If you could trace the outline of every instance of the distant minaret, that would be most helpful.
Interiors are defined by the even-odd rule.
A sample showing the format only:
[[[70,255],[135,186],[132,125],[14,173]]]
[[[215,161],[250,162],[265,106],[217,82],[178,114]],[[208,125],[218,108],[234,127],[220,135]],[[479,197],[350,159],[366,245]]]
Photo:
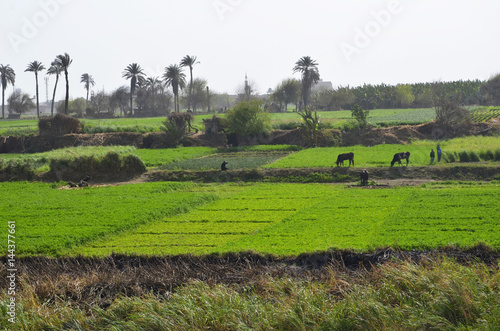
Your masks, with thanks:
[[[49,104],[49,77],[46,76],[44,79],[45,80],[46,90],[46,103]]]
[[[245,74],[245,88],[244,86],[245,91],[245,95],[246,101],[250,101],[251,88],[250,87],[248,83],[247,74],[246,72]]]

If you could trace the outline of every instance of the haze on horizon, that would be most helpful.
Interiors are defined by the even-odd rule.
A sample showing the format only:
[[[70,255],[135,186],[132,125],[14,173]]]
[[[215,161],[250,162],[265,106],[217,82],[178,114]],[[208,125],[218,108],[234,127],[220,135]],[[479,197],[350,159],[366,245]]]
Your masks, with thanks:
[[[110,91],[129,84],[121,75],[128,63],[139,63],[148,76],[161,77],[166,66],[179,62],[186,55],[196,55],[200,63],[194,67],[194,78],[205,78],[212,91],[233,94],[243,83],[246,74],[262,94],[286,78],[300,76],[291,74],[294,64],[302,56],[310,56],[318,62],[321,78],[338,86],[385,83],[389,84],[477,79],[485,80],[500,72],[498,33],[500,29],[500,2],[491,0],[470,1],[466,0],[415,1],[407,0],[337,0],[333,1],[315,0],[208,0],[166,1],[28,0],[24,1],[0,0],[1,8],[0,64],[9,64],[16,72],[16,86],[31,94],[35,93],[34,74],[24,71],[29,63],[36,60],[48,67],[58,54],[68,53],[74,61],[69,69],[71,98],[84,97],[86,93],[79,79],[84,72],[92,75],[96,83],[93,89]],[[45,101],[45,70],[40,73],[40,100]],[[64,98],[64,87],[58,87],[57,99]],[[54,78],[50,76],[49,95],[53,88]],[[10,86],[5,97],[12,92]]]

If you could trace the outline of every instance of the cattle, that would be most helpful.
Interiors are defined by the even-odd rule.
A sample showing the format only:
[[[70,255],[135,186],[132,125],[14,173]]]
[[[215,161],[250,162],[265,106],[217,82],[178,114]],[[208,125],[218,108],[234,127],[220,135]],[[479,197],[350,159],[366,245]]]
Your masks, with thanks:
[[[402,165],[401,161],[402,159],[406,159],[406,166],[408,166],[410,154],[410,152],[401,152],[395,154],[392,161],[391,162],[391,167],[397,162],[401,165]]]
[[[349,160],[349,166],[354,166],[354,153],[350,152],[352,153],[346,153],[340,154],[338,155],[336,163],[337,167],[341,166],[339,165],[341,164],[343,165],[344,160]]]

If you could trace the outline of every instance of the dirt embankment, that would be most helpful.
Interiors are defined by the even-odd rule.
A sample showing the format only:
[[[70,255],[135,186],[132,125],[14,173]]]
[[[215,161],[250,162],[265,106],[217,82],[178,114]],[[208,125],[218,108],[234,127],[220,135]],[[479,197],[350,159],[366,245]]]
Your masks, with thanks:
[[[220,171],[216,170],[198,171],[185,170],[173,171],[151,171],[143,175],[143,181],[190,181],[213,182],[248,181],[291,182],[298,178],[303,182],[310,177],[311,181],[330,182],[341,182],[358,181],[360,168],[292,168],[270,169],[251,169]],[[403,185],[412,183],[412,180],[428,181],[439,180],[494,180],[500,173],[500,166],[465,166],[460,165],[452,167],[438,166],[416,167],[406,167],[402,166],[381,168],[369,168],[369,181],[375,181],[385,184],[392,180],[398,181]]]
[[[371,269],[386,263],[392,263],[397,260],[421,263],[431,260],[437,260],[445,256],[464,264],[482,262],[493,268],[500,259],[500,252],[484,246],[478,246],[468,250],[450,248],[428,251],[396,251],[392,249],[385,249],[370,253],[358,253],[350,251],[329,251],[303,254],[293,257],[279,257],[248,252],[219,255],[194,256],[188,255],[155,257],[114,255],[102,258],[85,257],[65,258],[30,257],[20,258],[15,262],[18,269],[17,273],[22,279],[18,290],[22,291],[28,288],[42,301],[57,300],[65,298],[75,305],[86,307],[97,306],[108,307],[114,299],[120,296],[140,296],[152,292],[161,295],[167,295],[180,286],[196,280],[214,284],[252,284],[270,278],[288,278],[307,281],[330,281],[333,275],[349,277],[353,281],[366,275]],[[0,287],[7,288],[6,257],[1,257],[0,274]]]
[[[440,125],[433,122],[414,126],[407,125],[382,128],[372,128],[364,130],[359,129],[346,132],[342,132],[338,130],[326,130],[321,133],[318,139],[318,145],[323,146],[342,145],[346,146],[359,145],[371,146],[379,144],[405,144],[413,140],[427,139],[438,140],[470,135],[487,135],[500,134],[500,123],[496,122],[471,124],[466,126],[455,127],[444,125]],[[42,152],[54,149],[79,146],[134,146],[138,148],[165,148],[164,134],[160,133],[150,133],[146,134],[134,133],[100,133],[98,134],[69,134],[61,136],[41,135],[20,137],[0,137],[0,153],[29,153]],[[246,138],[242,143],[248,145],[268,144],[272,145],[281,144],[308,146],[300,129],[292,130],[274,130],[269,134]],[[222,147],[227,141],[222,135],[205,135],[200,133],[190,135],[185,141],[185,146],[199,146]]]

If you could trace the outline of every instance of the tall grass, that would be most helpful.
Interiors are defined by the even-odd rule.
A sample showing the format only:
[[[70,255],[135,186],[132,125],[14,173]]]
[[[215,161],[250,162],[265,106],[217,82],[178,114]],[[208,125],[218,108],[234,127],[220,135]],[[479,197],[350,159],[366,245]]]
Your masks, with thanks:
[[[473,329],[496,330],[500,328],[500,274],[496,268],[479,263],[464,266],[445,258],[419,264],[409,261],[388,263],[377,267],[351,272],[331,268],[330,276],[320,280],[311,281],[289,277],[262,277],[248,283],[243,279],[237,284],[207,283],[200,281],[194,281],[174,290],[159,294],[150,293],[139,297],[118,297],[105,309],[93,304],[85,310],[74,307],[71,298],[60,297],[52,302],[40,300],[29,284],[24,283],[22,292],[18,294],[17,323],[12,324],[5,318],[0,320],[2,329],[17,330],[72,329],[79,330],[107,330],[116,329],[139,330],[468,330]],[[6,305],[1,305],[0,313],[6,317]],[[4,291],[0,296],[4,303],[7,298]]]

